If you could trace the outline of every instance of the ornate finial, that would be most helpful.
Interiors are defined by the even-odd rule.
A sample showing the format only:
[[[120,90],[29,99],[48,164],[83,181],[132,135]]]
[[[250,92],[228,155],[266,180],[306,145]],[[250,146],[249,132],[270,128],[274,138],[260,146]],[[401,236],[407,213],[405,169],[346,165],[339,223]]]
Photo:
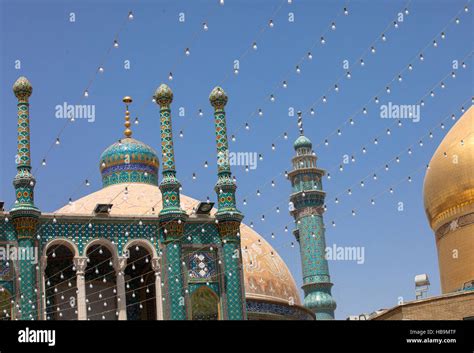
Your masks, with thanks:
[[[22,76],[16,80],[16,81],[13,86],[13,91],[18,100],[26,100],[31,96],[32,92],[32,86],[28,79],[26,77]]]
[[[171,103],[173,99],[173,93],[169,86],[165,84],[161,84],[157,89],[154,94],[154,98],[157,104],[161,106],[169,106]]]
[[[300,136],[303,136],[303,125],[302,112],[300,111],[297,112],[298,122],[298,126],[300,134]]]
[[[211,105],[216,109],[223,109],[227,103],[228,99],[228,98],[225,92],[221,87],[217,86],[211,92],[209,98]]]
[[[126,96],[121,100],[126,104],[125,121],[124,125],[126,128],[124,134],[126,138],[130,138],[132,135],[132,131],[130,128],[131,125],[130,120],[129,104],[131,104],[133,100],[132,99],[131,97],[127,96]]]

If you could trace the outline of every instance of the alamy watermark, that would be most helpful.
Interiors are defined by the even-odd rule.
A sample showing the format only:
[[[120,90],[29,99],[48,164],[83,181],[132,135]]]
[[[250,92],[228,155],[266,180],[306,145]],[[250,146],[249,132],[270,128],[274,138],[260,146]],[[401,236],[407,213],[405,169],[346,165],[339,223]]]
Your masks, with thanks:
[[[85,119],[89,122],[95,122],[95,105],[72,105],[65,102],[61,105],[56,105],[55,109],[56,113],[55,114],[56,118],[61,119],[65,118],[73,120],[78,119]]]
[[[358,264],[364,264],[365,260],[365,248],[357,246],[350,247],[346,247],[338,246],[334,243],[331,247],[326,247],[325,252],[325,256],[326,260],[350,261],[354,261]]]
[[[0,261],[6,261],[8,264],[8,261],[30,261],[33,265],[38,263],[38,247],[19,247],[8,244],[5,246],[0,246]]]
[[[413,105],[407,105],[393,104],[392,102],[388,102],[388,104],[380,105],[380,117],[384,119],[412,119],[413,122],[419,122],[421,117],[420,114],[420,105],[417,104]]]
[[[258,160],[258,154],[255,152],[232,152],[227,151],[223,152],[218,152],[218,165],[224,165],[228,160],[229,166],[242,166],[254,170],[257,168]]]

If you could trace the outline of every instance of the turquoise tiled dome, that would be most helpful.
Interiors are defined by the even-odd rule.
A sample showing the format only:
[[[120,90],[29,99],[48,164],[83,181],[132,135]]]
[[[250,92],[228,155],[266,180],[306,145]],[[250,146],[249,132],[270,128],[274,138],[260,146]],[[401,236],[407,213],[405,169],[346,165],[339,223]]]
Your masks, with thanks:
[[[108,147],[102,154],[100,158],[100,170],[102,175],[103,187],[120,183],[130,183],[132,182],[158,185],[158,177],[159,161],[157,153],[154,149],[140,141],[130,137],[122,139]]]
[[[299,148],[312,148],[312,143],[306,136],[302,135],[298,137],[294,143],[294,146],[295,150]]]

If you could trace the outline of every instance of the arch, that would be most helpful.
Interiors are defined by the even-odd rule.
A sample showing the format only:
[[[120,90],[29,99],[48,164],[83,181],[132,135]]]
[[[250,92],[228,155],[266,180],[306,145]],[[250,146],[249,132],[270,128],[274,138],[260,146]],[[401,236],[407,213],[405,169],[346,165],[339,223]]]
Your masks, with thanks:
[[[65,246],[73,253],[74,257],[78,257],[79,255],[79,251],[77,246],[74,242],[69,239],[62,237],[58,237],[47,242],[44,247],[43,250],[42,254],[43,256],[47,256],[47,252],[50,247],[54,245],[58,245],[58,246],[62,245]]]
[[[192,293],[190,300],[191,302],[191,320],[221,320],[221,310],[220,299],[218,295],[210,288],[204,285],[202,285]]]
[[[159,257],[157,252],[155,248],[151,242],[149,240],[145,239],[131,239],[125,244],[123,248],[123,252],[124,252],[129,248],[133,246],[141,246],[147,250],[148,251],[149,251],[153,258],[157,258]]]
[[[100,245],[105,247],[109,250],[112,255],[112,259],[116,259],[118,255],[118,250],[116,246],[109,240],[104,238],[95,238],[87,243],[83,250],[83,255],[86,256],[88,251],[91,246],[96,245]]]
[[[6,288],[2,286],[0,286],[0,320],[13,320],[13,310],[14,306],[11,302],[12,295],[10,291]],[[4,309],[5,310],[9,311],[9,314],[4,313]]]

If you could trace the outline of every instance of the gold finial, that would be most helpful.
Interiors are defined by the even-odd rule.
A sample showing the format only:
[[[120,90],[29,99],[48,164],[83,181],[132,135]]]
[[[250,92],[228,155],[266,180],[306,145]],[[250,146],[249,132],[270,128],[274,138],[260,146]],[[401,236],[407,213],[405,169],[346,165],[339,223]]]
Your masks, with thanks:
[[[132,102],[133,101],[131,97],[127,96],[125,96],[122,101],[125,103],[126,107],[125,117],[125,121],[124,125],[126,129],[125,128],[124,134],[126,138],[130,138],[132,135],[132,131],[130,128],[131,125],[130,120],[130,113],[128,108],[129,106]]]

